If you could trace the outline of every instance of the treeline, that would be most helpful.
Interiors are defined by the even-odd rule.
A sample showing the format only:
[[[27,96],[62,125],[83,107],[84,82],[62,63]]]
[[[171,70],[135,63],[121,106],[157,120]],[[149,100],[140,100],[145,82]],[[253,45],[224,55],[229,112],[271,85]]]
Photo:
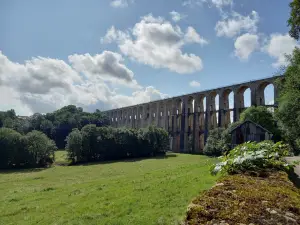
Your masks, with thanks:
[[[49,139],[46,135],[39,131],[32,131],[24,135],[12,129],[8,128],[0,128],[0,169],[27,167],[43,167],[47,165],[52,164],[54,160],[54,153],[57,148],[53,140]]]
[[[68,153],[68,158],[74,163],[107,160],[112,160],[130,158],[154,156],[164,154],[169,150],[169,140],[168,133],[163,129],[151,126],[147,128],[141,129],[111,128],[113,127],[96,127],[96,125],[87,125],[80,130],[75,129],[68,135],[66,149]]]
[[[56,146],[60,149],[64,148],[66,143],[65,140],[69,133],[75,128],[81,129],[83,127],[88,124],[94,124],[97,126],[108,126],[109,122],[108,118],[101,112],[97,110],[93,113],[83,112],[83,109],[81,107],[77,107],[73,105],[69,105],[51,113],[48,113],[44,115],[37,113],[29,117],[17,117],[14,110],[10,110],[5,112],[0,112],[0,127],[4,127],[13,129],[22,134],[26,134],[31,131],[36,130],[40,131],[47,135],[50,138],[55,141]]]

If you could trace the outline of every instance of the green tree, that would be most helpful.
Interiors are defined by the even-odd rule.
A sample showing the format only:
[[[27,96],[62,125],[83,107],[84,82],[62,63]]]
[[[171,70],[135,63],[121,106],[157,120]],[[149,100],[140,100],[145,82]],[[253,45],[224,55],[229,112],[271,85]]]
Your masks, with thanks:
[[[300,99],[300,49],[296,48],[293,52],[293,54],[287,57],[289,61],[289,65],[287,67],[284,72],[284,80],[278,80],[279,88],[279,93],[280,93],[278,101],[279,106],[275,113],[276,117],[279,121],[279,125],[285,138],[296,153],[300,153]]]
[[[219,156],[221,155],[228,150],[229,150],[230,146],[230,141],[231,141],[228,129],[227,130],[224,128],[216,128],[210,131],[209,130],[209,135],[207,139],[206,144],[204,148],[203,152],[205,155],[214,156]]]
[[[21,134],[9,128],[0,128],[0,168],[7,168],[16,164],[20,164],[20,160],[18,159],[22,158],[23,154],[21,153],[22,149],[21,138]]]
[[[290,17],[288,20],[288,24],[290,28],[290,29],[289,33],[291,37],[295,38],[297,40],[299,39],[300,29],[300,1],[298,0],[293,0],[289,5],[291,9],[290,13]]]
[[[72,131],[67,137],[67,142],[66,149],[68,153],[68,158],[74,163],[78,161],[81,161],[82,151],[82,136],[80,131],[76,128],[72,130]]]
[[[23,137],[24,148],[28,151],[31,157],[29,163],[32,166],[44,166],[48,164],[49,163],[51,164],[54,160],[54,153],[57,149],[57,148],[53,140],[49,139],[45,134],[39,131],[35,131],[30,132]]]

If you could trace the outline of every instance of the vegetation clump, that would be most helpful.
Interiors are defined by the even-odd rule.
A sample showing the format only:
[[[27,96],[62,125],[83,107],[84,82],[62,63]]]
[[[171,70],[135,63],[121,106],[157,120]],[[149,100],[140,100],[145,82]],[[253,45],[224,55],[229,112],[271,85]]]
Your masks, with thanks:
[[[152,126],[144,129],[129,129],[123,128],[101,127],[96,127],[96,125],[87,125],[80,131],[76,128],[68,135],[66,149],[68,153],[68,159],[74,163],[81,162],[87,162],[105,160],[112,160],[128,158],[146,157],[164,154],[169,150],[169,137],[167,132],[163,129]]]
[[[218,173],[229,174],[243,173],[251,171],[252,172],[263,172],[269,170],[280,170],[287,171],[293,168],[294,164],[288,164],[284,159],[284,157],[288,156],[290,153],[287,146],[281,142],[274,143],[270,141],[266,141],[258,143],[249,142],[239,145],[232,150],[226,155],[221,158],[221,162],[213,165],[210,172],[214,175]]]
[[[54,141],[50,140],[46,135],[39,131],[34,131],[30,132],[25,135],[22,135],[16,131],[12,129],[6,128],[0,128],[0,168],[3,169],[11,168],[30,167],[42,167],[53,163],[54,159],[54,153],[57,149]]]
[[[204,154],[210,156],[219,156],[230,149],[230,146],[231,138],[228,132],[225,128],[217,128],[210,131],[209,132],[209,136],[208,136],[206,144],[203,151]]]
[[[287,173],[275,171],[268,174],[264,177],[255,176],[251,176],[244,174],[238,174],[222,177],[216,185],[212,189],[205,191],[198,197],[194,199],[188,208],[185,223],[186,225],[209,224],[261,224],[266,225],[271,224],[300,224],[300,190],[295,187],[288,179]]]

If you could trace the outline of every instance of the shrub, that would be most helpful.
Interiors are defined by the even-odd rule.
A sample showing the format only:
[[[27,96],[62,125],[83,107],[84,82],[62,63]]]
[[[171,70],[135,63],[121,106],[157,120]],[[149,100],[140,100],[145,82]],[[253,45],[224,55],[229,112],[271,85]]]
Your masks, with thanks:
[[[72,131],[66,139],[67,143],[66,147],[69,159],[73,162],[83,162],[105,160],[111,160],[138,157],[146,157],[161,154],[165,154],[165,151],[169,149],[169,142],[168,133],[162,129],[151,126],[145,129],[129,129],[123,128],[101,127],[97,127],[94,125],[87,125],[80,131],[76,129]]]
[[[249,171],[277,170],[287,170],[291,169],[294,165],[289,164],[284,161],[284,157],[289,155],[288,146],[279,142],[275,144],[270,141],[266,141],[258,143],[252,142],[248,142],[240,145],[230,151],[228,155],[222,157],[222,162],[218,163],[211,168],[211,174],[224,173],[232,174],[239,173],[243,173]]]
[[[29,153],[30,157],[28,157],[28,159],[27,163],[32,166],[45,166],[48,164],[52,164],[54,160],[54,153],[57,149],[57,148],[53,140],[49,139],[45,134],[39,131],[32,131],[25,135],[22,139],[23,139],[24,149]]]
[[[80,131],[76,128],[77,129],[73,129],[71,133],[67,136],[66,140],[67,144],[66,145],[66,149],[68,149],[68,159],[72,160],[73,164],[76,161],[78,161],[77,156],[80,156],[82,153],[82,136]]]
[[[0,128],[0,168],[7,168],[16,164],[21,164],[20,160],[24,154],[22,154],[22,146],[21,139],[22,135],[19,133],[9,128]]]
[[[50,164],[54,161],[54,151],[57,149],[54,142],[41,132],[37,131],[33,131],[24,136],[17,132],[11,129],[7,128],[0,128],[0,168],[8,168],[15,167],[13,168],[25,167],[29,167],[44,166]]]
[[[206,145],[205,145],[203,153],[206,155],[211,156],[218,156],[222,155],[225,151],[229,150],[230,144],[230,136],[228,130],[226,130],[223,128],[217,128],[210,131],[209,130],[209,135],[207,139]]]

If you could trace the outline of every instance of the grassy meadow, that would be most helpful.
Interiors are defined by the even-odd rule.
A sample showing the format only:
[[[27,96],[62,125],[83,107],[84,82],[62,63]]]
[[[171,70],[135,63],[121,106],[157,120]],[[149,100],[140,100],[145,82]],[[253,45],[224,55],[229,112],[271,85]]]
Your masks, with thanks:
[[[141,159],[126,161],[79,165],[75,166],[61,166],[57,165],[47,169],[40,169],[13,171],[0,171],[0,224],[31,224],[105,224],[109,225],[134,224],[142,225],[153,224],[178,224],[185,214],[187,206],[194,197],[198,195],[201,190],[208,189],[214,184],[217,177],[212,177],[209,173],[209,166],[216,160],[204,156],[181,154],[171,154],[164,158]],[[63,163],[65,152],[59,151],[56,157],[59,163]]]

